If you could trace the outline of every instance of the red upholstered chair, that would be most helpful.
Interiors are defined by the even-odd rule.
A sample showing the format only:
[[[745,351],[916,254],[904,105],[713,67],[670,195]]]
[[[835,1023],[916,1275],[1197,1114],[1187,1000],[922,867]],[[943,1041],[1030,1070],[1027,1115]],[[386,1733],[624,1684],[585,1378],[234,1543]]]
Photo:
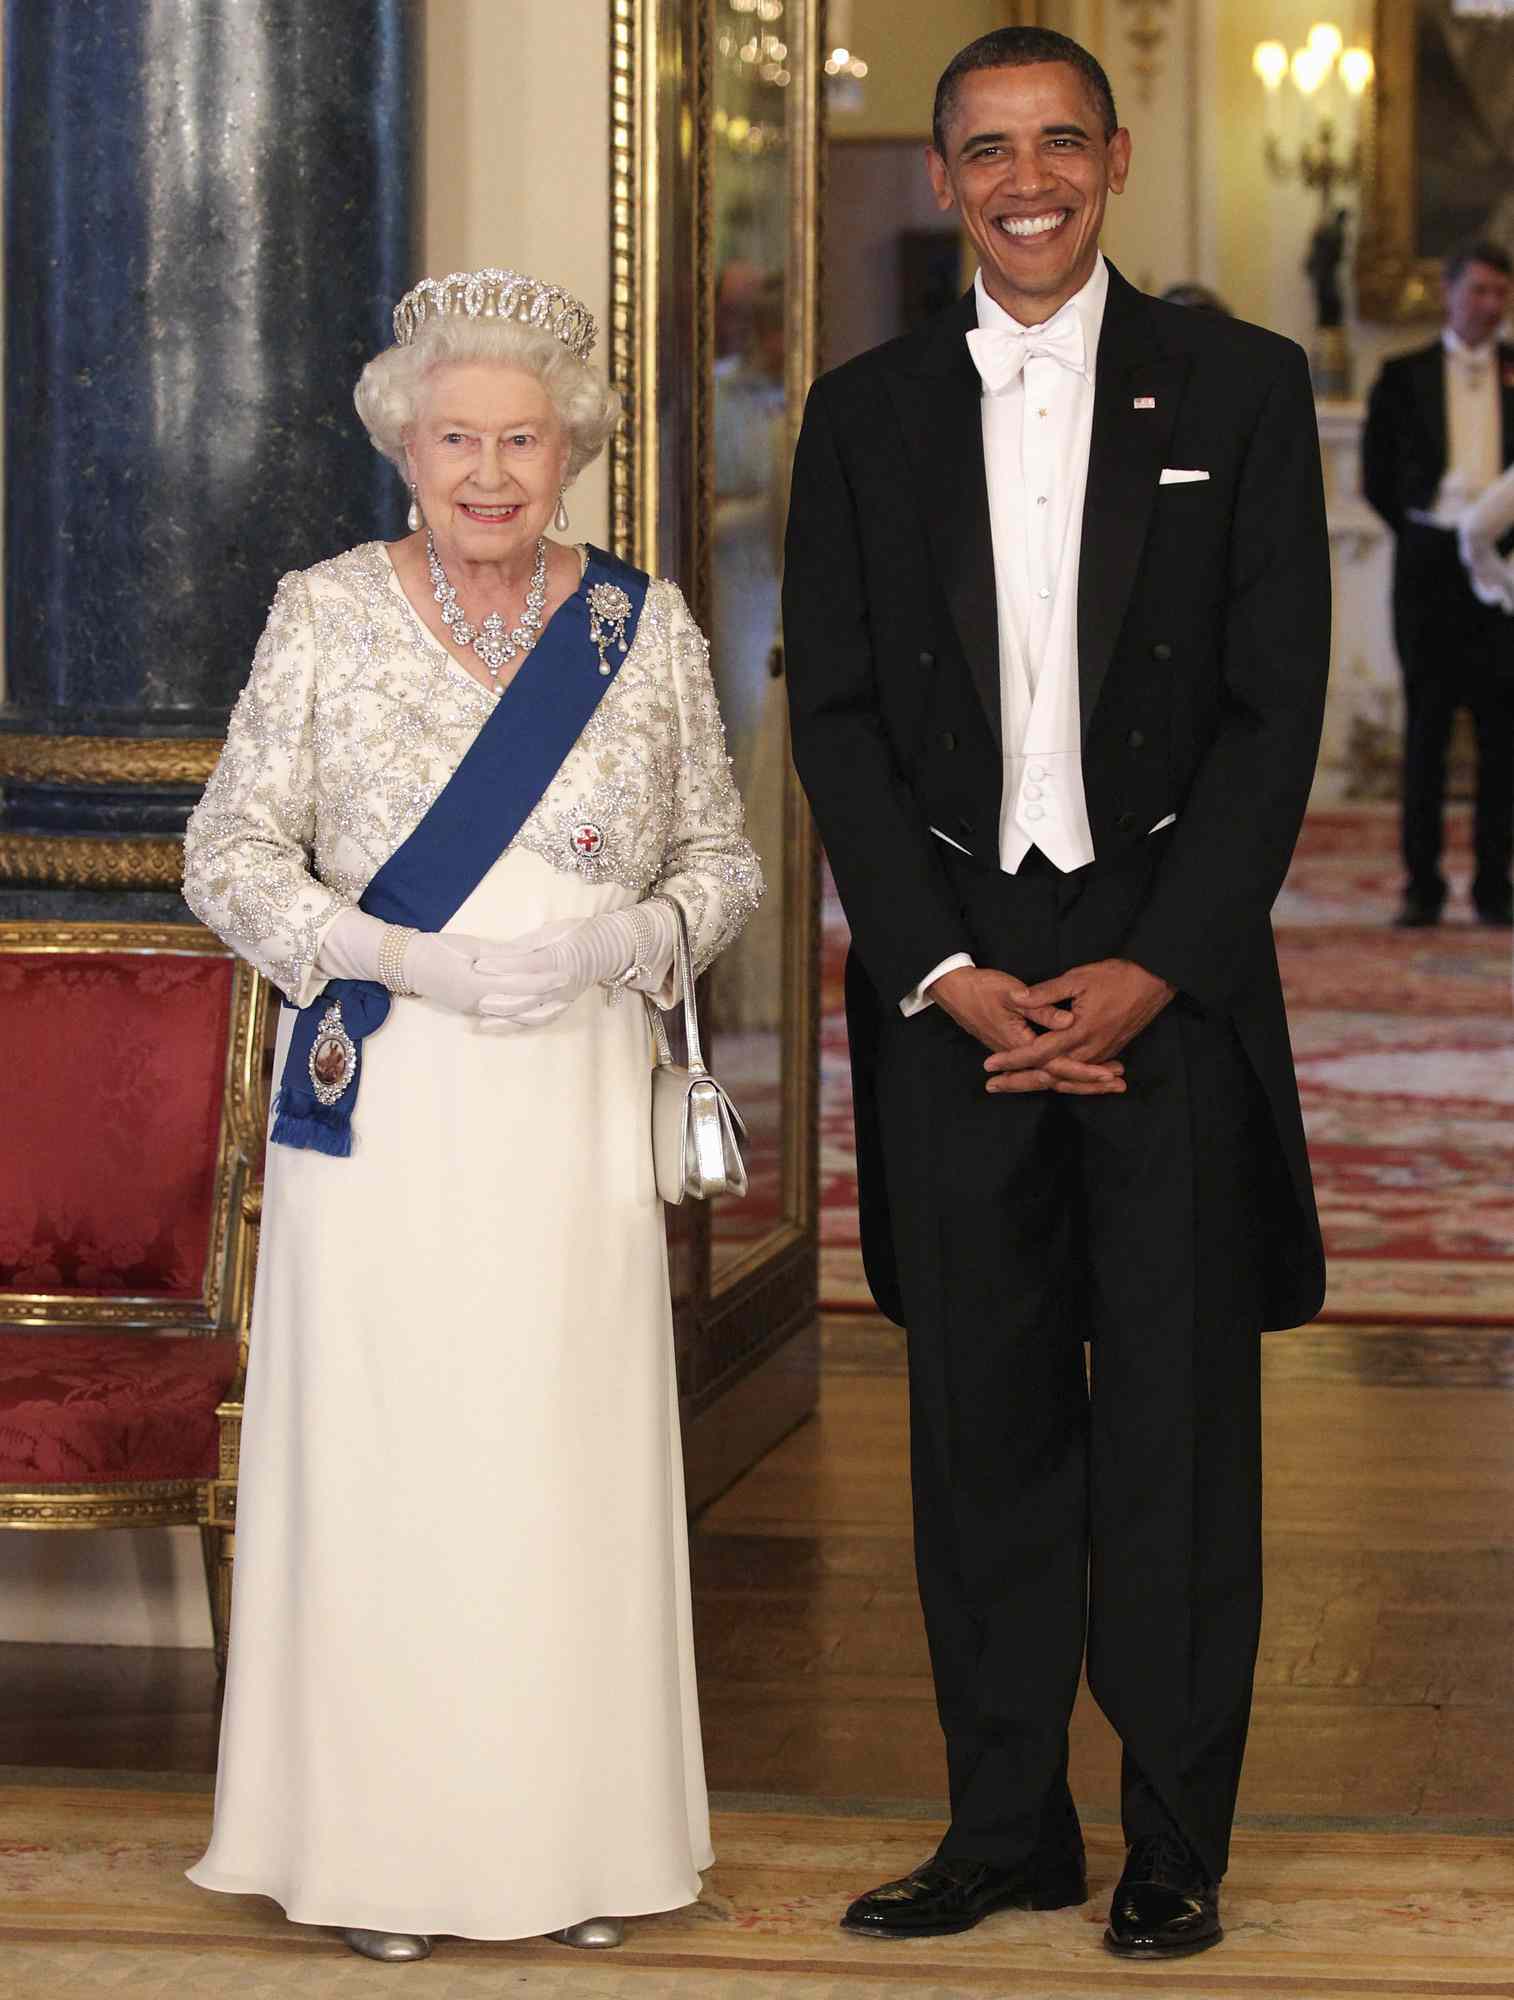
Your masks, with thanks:
[[[218,1658],[224,1659],[229,1597],[236,1444],[261,1191],[267,985],[198,925],[0,923],[0,1527],[52,1530],[201,1524]]]

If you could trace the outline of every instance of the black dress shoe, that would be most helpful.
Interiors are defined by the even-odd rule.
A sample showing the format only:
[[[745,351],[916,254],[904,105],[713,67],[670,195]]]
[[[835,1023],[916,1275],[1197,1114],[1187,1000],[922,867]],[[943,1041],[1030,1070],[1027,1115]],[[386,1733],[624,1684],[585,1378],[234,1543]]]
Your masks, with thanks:
[[[1154,1959],[1190,1955],[1218,1945],[1223,1936],[1218,1910],[1218,1884],[1208,1879],[1198,1859],[1179,1837],[1164,1834],[1135,1840],[1129,1848],[1125,1867],[1114,1894],[1104,1941],[1109,1950],[1121,1956]]]
[[[985,1862],[937,1856],[904,1878],[883,1885],[852,1902],[841,1922],[842,1928],[865,1936],[902,1938],[947,1935],[969,1930],[990,1914],[1003,1909],[1050,1910],[1087,1902],[1086,1868],[1080,1852],[1052,1859],[1037,1857],[1017,1869],[1005,1869]]]
[[[1514,901],[1479,902],[1476,906],[1477,921],[1482,925],[1497,928],[1514,928]]]
[[[1421,928],[1434,927],[1440,923],[1442,907],[1441,902],[1420,897],[1411,893],[1406,895],[1400,910],[1394,920],[1395,928]]]

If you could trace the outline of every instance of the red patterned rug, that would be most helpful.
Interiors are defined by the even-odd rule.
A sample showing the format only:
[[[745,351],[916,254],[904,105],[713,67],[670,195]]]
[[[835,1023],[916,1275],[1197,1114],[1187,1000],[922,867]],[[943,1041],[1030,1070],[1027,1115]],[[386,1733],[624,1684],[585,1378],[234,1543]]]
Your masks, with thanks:
[[[1401,884],[1393,809],[1366,805],[1311,814],[1276,912],[1279,950],[1330,1269],[1325,1321],[1514,1324],[1514,1030],[1510,935],[1475,926],[1466,907],[1470,860],[1466,815],[1453,818],[1448,872],[1453,889],[1445,923],[1436,930],[1399,932],[1390,927]],[[842,980],[847,931],[829,882],[824,908],[821,1107],[822,1299],[829,1310],[873,1309],[860,1262]]]

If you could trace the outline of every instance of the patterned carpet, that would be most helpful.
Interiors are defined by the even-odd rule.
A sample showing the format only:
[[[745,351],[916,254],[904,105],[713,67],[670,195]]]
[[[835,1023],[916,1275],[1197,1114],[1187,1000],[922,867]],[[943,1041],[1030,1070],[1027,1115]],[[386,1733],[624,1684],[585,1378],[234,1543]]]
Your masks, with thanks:
[[[1014,1995],[1016,2000],[1097,2000],[1138,1991],[1150,1999],[1367,2000],[1367,1996],[1514,1996],[1514,1836],[1260,1828],[1239,1833],[1225,1911],[1229,1937],[1222,1950],[1171,1968],[1126,1967],[1103,1953],[1099,1938],[1120,1852],[1114,1827],[1089,1828],[1092,1901],[1082,1910],[994,1917],[966,1936],[890,1947],[840,1934],[835,1917],[851,1893],[915,1864],[939,1833],[929,1821],[751,1800],[716,1815],[717,1862],[695,1907],[629,1924],[626,1946],[612,1954],[573,1954],[542,1939],[500,1945],[444,1940],[426,1966],[400,1971],[354,1958],[331,1931],[287,1924],[269,1900],[202,1893],[182,1878],[208,1832],[210,1800],[202,1786],[59,1774],[65,1782],[0,1786],[0,1980],[6,2000],[142,2000],[295,1994],[321,1999],[415,1988],[435,2000],[481,2000],[508,1992],[685,2000],[945,2000]]]
[[[1446,923],[1434,931],[1396,932],[1389,924],[1400,894],[1395,815],[1390,808],[1367,806],[1312,814],[1276,912],[1279,948],[1330,1267],[1325,1320],[1484,1325],[1514,1324],[1514,1034],[1510,936],[1473,925],[1465,905],[1470,863],[1465,812],[1452,817],[1449,873],[1453,887]],[[821,1163],[823,1301],[832,1310],[871,1308],[860,1261],[841,975],[846,943],[845,921],[829,885],[824,907]]]

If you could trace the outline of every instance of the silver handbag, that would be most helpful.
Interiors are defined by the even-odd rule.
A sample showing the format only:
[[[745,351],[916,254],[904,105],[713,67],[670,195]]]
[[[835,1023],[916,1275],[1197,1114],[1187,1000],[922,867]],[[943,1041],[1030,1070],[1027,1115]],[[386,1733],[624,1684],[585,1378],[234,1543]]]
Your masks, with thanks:
[[[686,1067],[674,1061],[661,1010],[648,999],[656,1057],[652,1081],[652,1137],[656,1188],[663,1201],[676,1205],[688,1198],[700,1200],[719,1195],[744,1196],[749,1183],[738,1140],[747,1138],[745,1123],[724,1088],[707,1070],[703,1061],[687,923],[681,906],[671,896],[658,898],[674,911],[676,936],[675,957],[677,988],[682,998],[688,1059]]]

